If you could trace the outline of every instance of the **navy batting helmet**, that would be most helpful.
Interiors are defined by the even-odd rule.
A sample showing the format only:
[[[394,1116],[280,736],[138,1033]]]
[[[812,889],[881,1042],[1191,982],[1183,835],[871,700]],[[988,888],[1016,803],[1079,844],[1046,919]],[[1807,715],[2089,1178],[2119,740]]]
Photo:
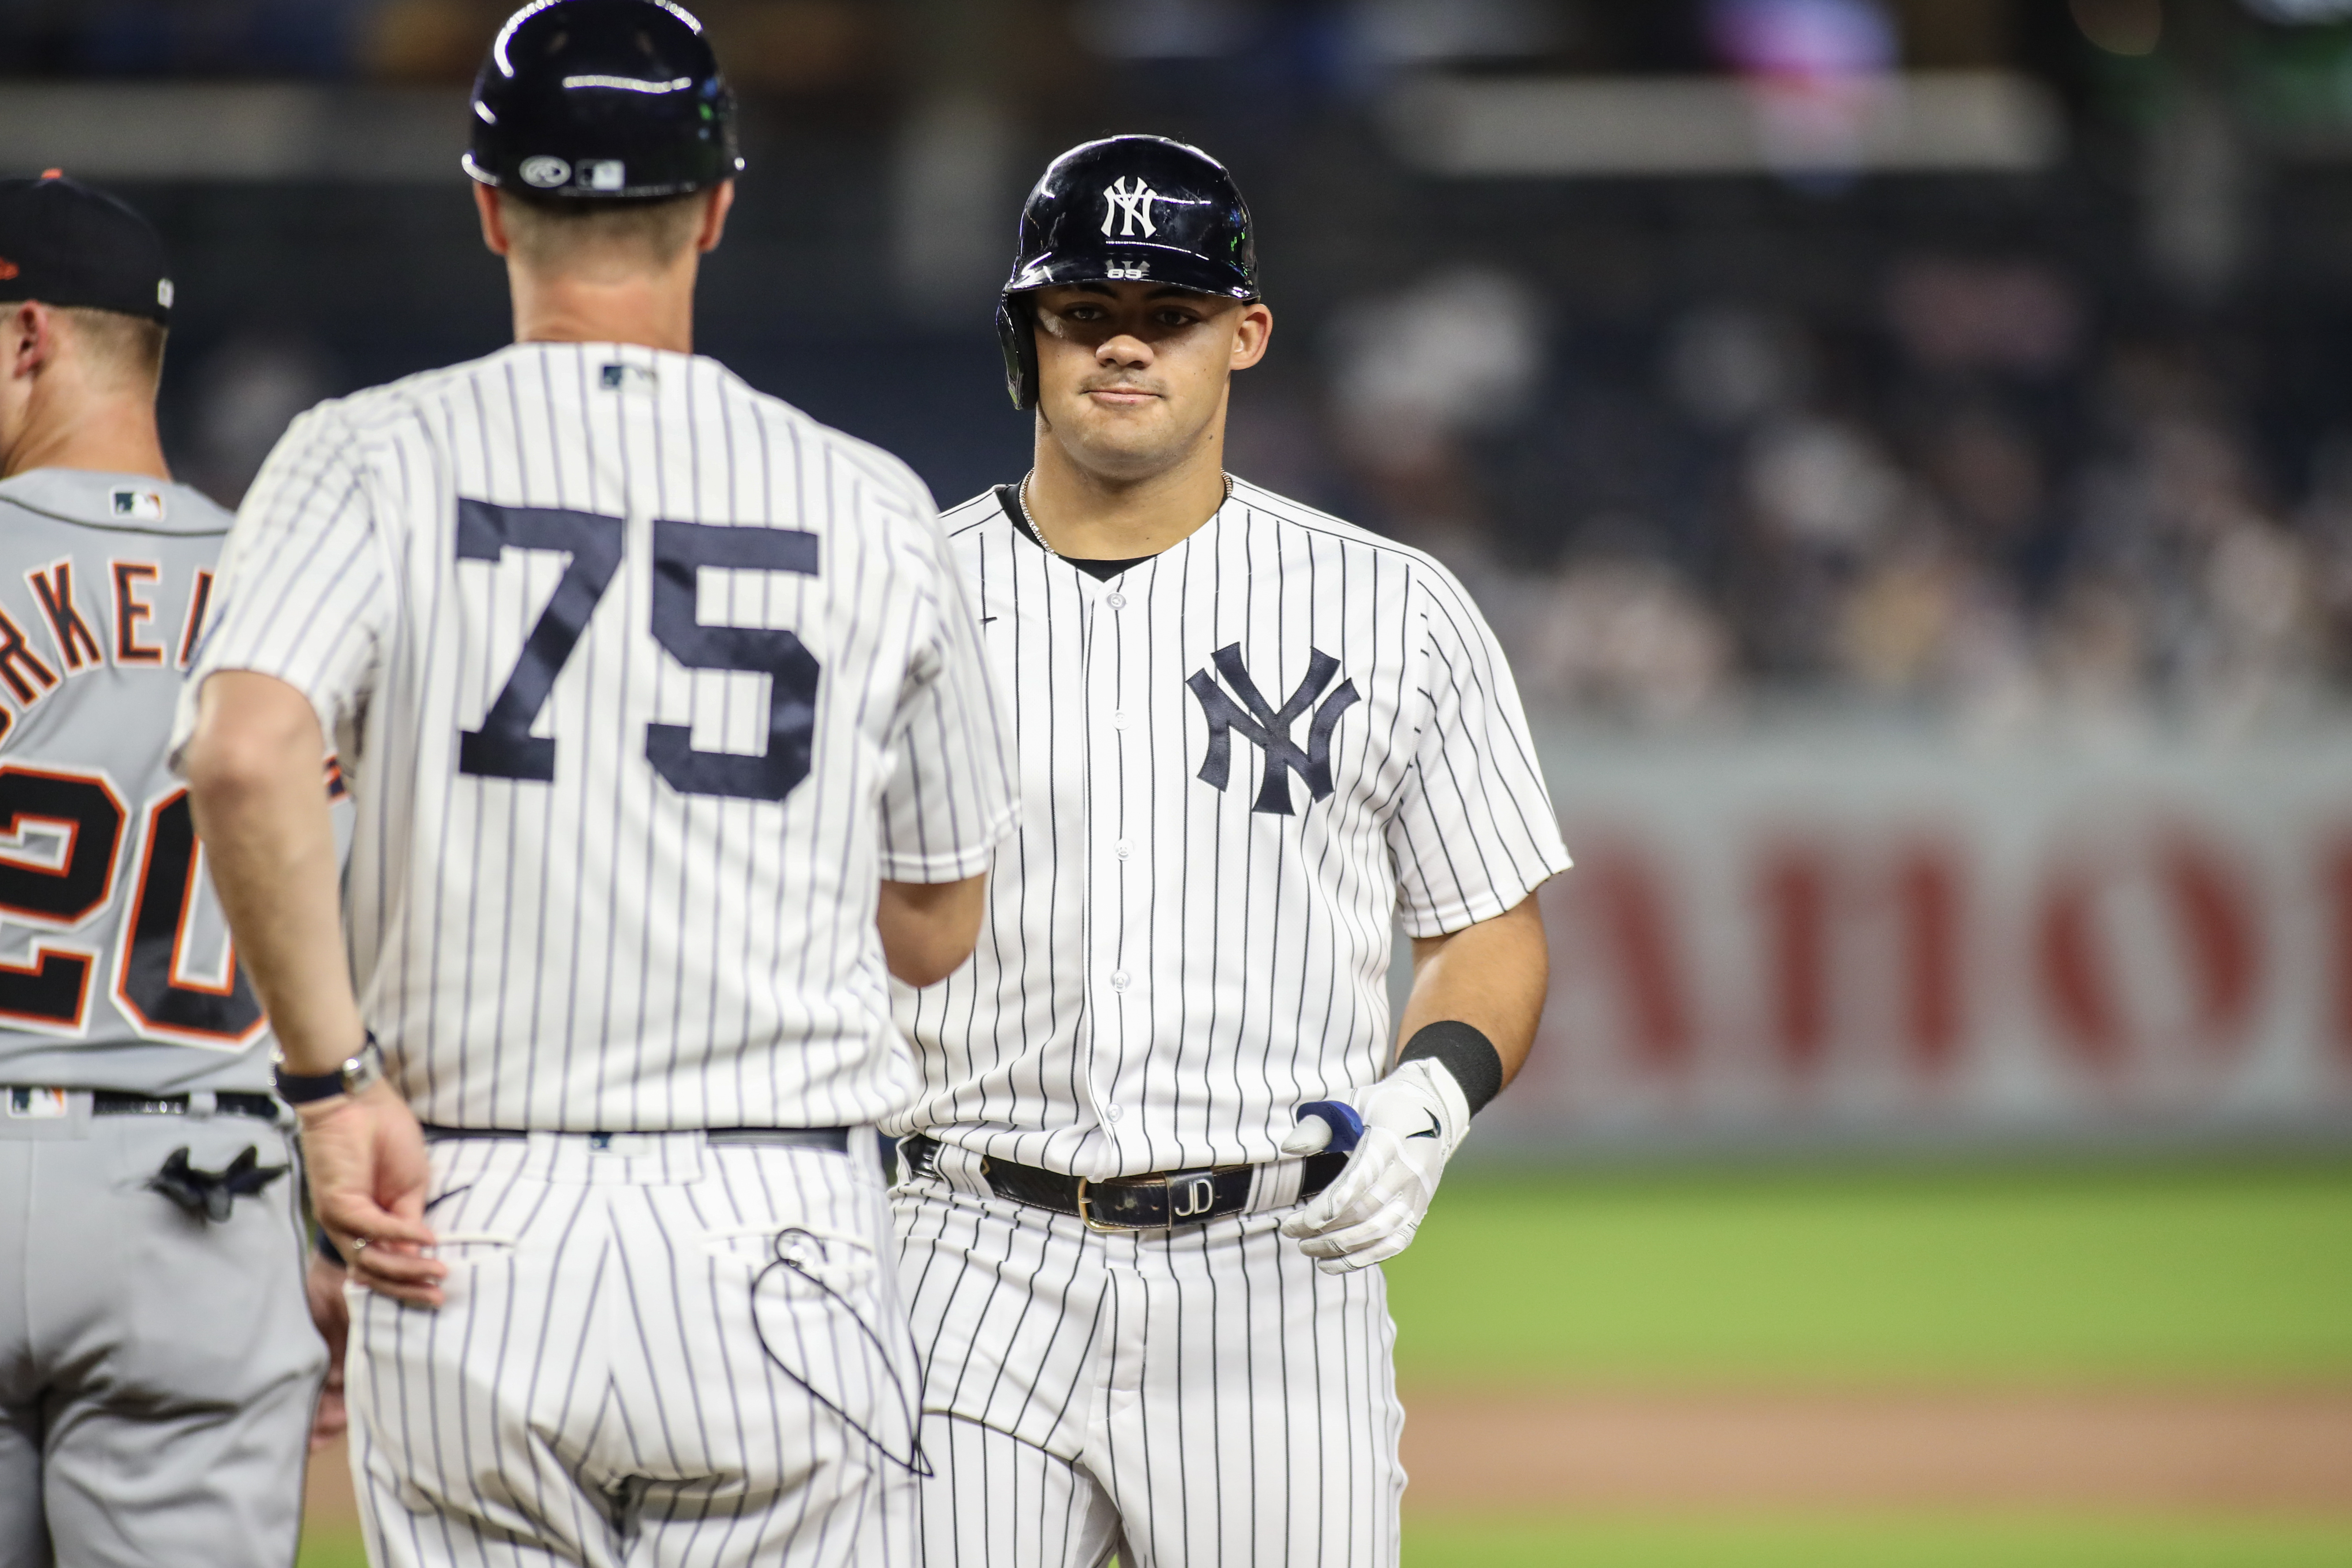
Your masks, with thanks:
[[[1250,214],[1228,170],[1202,151],[1166,138],[1129,133],[1081,144],[1055,159],[1030,194],[1022,211],[1014,268],[1001,295],[997,320],[1010,395],[1016,409],[1034,408],[1037,395],[1037,364],[1030,291],[1055,285],[1090,281],[1148,280],[1245,301],[1259,299]]]
[[[731,178],[742,166],[735,134],[733,100],[698,19],[667,0],[536,0],[509,18],[475,79],[471,146],[463,166],[479,183],[543,198],[602,200],[678,196]]]

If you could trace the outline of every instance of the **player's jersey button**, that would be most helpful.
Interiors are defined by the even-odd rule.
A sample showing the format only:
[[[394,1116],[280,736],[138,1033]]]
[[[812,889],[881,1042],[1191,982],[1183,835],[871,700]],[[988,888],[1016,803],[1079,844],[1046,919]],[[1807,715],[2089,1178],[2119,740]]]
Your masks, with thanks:
[[[1129,972],[1123,969],[1113,971],[1110,981],[1113,990],[1122,991],[1127,988],[1131,978]]]
[[[1105,604],[1112,610],[1123,609],[1126,602],[1124,595],[1117,592],[1112,592],[1106,596]]]
[[[1105,1107],[1106,1119],[1112,1122],[1119,1121],[1123,1114],[1123,1108],[1118,1104],[1114,1103]]]
[[[1115,853],[1118,858],[1124,859],[1129,857],[1131,849],[1130,842],[1125,838],[1116,840],[1114,847]]]
[[[1123,710],[1114,710],[1111,716],[1111,725],[1116,730],[1124,730],[1127,726],[1127,718]]]

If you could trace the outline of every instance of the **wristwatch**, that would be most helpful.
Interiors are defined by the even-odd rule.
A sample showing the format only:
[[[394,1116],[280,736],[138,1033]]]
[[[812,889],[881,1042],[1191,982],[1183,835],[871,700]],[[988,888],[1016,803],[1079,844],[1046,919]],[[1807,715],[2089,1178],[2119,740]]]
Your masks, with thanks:
[[[276,1090],[280,1099],[295,1106],[341,1095],[359,1095],[382,1079],[384,1072],[383,1056],[375,1037],[369,1031],[360,1050],[331,1072],[310,1075],[291,1074],[286,1068],[282,1047],[277,1052],[273,1068]]]

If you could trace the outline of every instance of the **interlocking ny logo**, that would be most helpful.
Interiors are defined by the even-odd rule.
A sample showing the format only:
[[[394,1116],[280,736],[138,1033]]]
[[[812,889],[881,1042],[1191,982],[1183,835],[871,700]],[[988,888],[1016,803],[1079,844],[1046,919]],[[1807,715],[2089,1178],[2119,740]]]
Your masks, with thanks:
[[[1111,235],[1114,223],[1123,221],[1119,229],[1119,237],[1133,237],[1139,224],[1143,237],[1150,237],[1157,233],[1150,208],[1158,195],[1140,177],[1122,178],[1114,182],[1103,191],[1107,204],[1101,232],[1107,237]]]
[[[1212,661],[1234,694],[1230,697],[1205,668],[1189,678],[1187,684],[1202,706],[1209,731],[1208,750],[1196,777],[1223,792],[1228,785],[1231,763],[1231,733],[1235,730],[1262,751],[1265,760],[1264,778],[1253,812],[1293,815],[1288,775],[1295,771],[1307,784],[1312,800],[1319,801],[1333,793],[1328,753],[1339,717],[1361,699],[1350,679],[1324,697],[1323,692],[1339,670],[1338,659],[1314,648],[1305,677],[1277,711],[1270,706],[1242,663],[1238,644],[1230,644],[1213,654]],[[1290,737],[1294,725],[1318,700],[1304,750]]]

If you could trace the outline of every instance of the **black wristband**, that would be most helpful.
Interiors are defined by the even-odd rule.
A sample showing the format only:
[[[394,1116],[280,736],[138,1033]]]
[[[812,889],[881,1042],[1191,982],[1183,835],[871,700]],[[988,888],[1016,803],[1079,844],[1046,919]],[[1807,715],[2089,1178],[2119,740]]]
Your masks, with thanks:
[[[338,1267],[346,1267],[346,1260],[336,1247],[322,1226],[314,1228],[313,1238],[314,1249],[320,1258]]]
[[[1499,1053],[1486,1036],[1474,1026],[1457,1020],[1443,1020],[1424,1026],[1408,1041],[1399,1055],[1399,1064],[1419,1058],[1432,1058],[1454,1078],[1474,1116],[1498,1094],[1505,1079]]]

